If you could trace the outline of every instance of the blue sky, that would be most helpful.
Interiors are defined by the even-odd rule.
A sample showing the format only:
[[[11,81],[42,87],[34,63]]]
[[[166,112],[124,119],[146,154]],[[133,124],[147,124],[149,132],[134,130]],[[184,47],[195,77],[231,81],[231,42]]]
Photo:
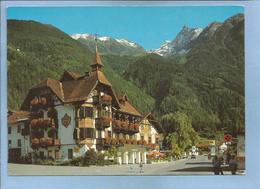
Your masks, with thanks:
[[[130,7],[14,7],[8,8],[8,19],[33,20],[47,24],[51,24],[68,34],[85,33],[98,34],[101,36],[109,36],[115,38],[124,38],[138,43],[146,49],[152,49],[160,47],[164,40],[172,40],[182,28],[185,25],[189,27],[205,27],[209,24],[214,21],[222,22],[228,18],[238,13],[243,13],[244,11],[243,7],[235,6],[196,6],[162,7],[164,6],[156,7],[135,7]]]

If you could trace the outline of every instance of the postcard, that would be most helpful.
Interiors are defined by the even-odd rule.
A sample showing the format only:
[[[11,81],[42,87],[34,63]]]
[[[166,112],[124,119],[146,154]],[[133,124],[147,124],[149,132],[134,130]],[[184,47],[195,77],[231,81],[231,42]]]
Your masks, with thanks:
[[[240,6],[75,6],[58,7],[48,6],[18,6],[7,8],[7,47],[8,105],[7,110],[8,176],[93,175],[143,176],[226,175],[240,176],[245,174],[245,66],[245,22],[244,7]]]

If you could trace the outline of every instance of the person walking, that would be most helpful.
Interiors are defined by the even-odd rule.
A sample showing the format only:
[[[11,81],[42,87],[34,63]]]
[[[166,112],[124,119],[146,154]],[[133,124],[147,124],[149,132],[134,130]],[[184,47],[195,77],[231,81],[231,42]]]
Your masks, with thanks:
[[[236,175],[237,167],[238,169],[238,164],[236,160],[235,155],[232,155],[230,160],[229,163],[229,168],[231,172],[232,175]]]
[[[219,156],[215,155],[212,161],[213,167],[213,171],[215,175],[219,175],[219,164],[218,157]]]
[[[139,165],[140,167],[140,173],[143,173],[143,167],[142,160]]]
[[[219,171],[221,175],[224,175],[223,171],[222,166],[224,163],[224,159],[225,158],[221,157],[219,158],[218,159],[219,163],[218,167],[219,165]]]

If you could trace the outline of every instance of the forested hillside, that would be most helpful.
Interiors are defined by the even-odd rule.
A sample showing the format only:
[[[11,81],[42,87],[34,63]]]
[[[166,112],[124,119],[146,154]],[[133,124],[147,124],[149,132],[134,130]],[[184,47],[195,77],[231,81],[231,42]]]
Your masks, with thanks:
[[[145,89],[146,92],[156,99],[156,103],[154,111],[159,118],[169,115],[171,113],[183,112],[191,119],[193,128],[207,138],[213,138],[217,131],[228,132],[235,134],[244,130],[245,119],[244,112],[244,16],[240,14],[229,19],[218,28],[211,37],[202,40],[198,37],[199,41],[193,43],[193,48],[186,54],[169,57],[163,57],[153,54],[148,55],[141,58],[131,65],[124,74],[125,78],[133,82],[138,86]]]

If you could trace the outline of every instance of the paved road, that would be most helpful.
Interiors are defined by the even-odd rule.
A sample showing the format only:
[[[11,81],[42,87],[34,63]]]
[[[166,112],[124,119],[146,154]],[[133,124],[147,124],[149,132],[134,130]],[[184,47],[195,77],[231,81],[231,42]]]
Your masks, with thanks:
[[[208,160],[206,156],[199,156],[195,159],[181,159],[181,160],[164,163],[154,164],[148,164],[143,166],[143,171],[140,171],[139,165],[123,165],[101,166],[82,167],[64,166],[52,166],[30,165],[12,164],[8,164],[8,174],[11,175],[131,175],[135,176],[142,175],[213,175],[211,161]],[[227,170],[223,173],[226,175],[231,175]]]

